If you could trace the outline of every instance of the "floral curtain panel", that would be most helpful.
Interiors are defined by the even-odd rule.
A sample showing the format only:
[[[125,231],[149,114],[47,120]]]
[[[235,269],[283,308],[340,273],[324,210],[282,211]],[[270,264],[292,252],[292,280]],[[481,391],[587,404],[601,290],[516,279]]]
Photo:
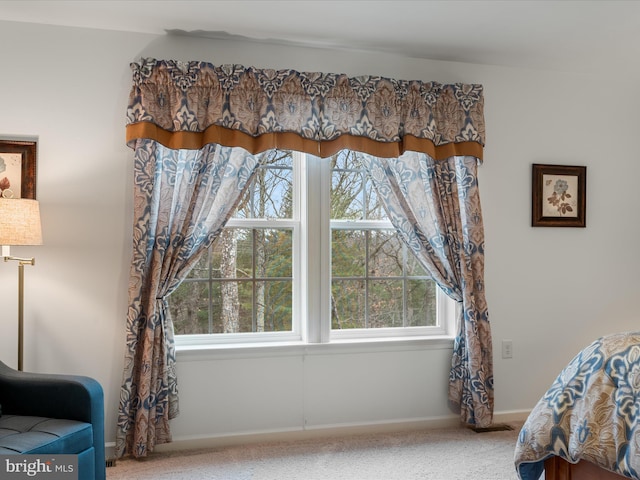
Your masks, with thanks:
[[[485,427],[491,423],[493,414],[493,400],[492,345],[487,304],[484,293],[484,235],[477,176],[477,158],[459,156],[437,161],[425,154],[416,152],[407,152],[397,158],[380,158],[365,154],[358,154],[383,202],[390,220],[406,244],[441,289],[460,304],[457,332],[450,374],[449,400],[460,412],[462,421],[471,425]]]
[[[134,248],[129,281],[129,306],[126,328],[127,341],[117,429],[116,452],[118,457],[128,454],[144,458],[156,445],[171,441],[169,420],[179,414],[173,328],[169,315],[167,299],[186,276],[200,256],[219,234],[235,207],[259,163],[259,158],[242,149],[210,144],[198,150],[169,149],[151,139],[139,139],[135,146],[134,181]]]
[[[198,169],[184,175],[196,197],[190,199],[186,189],[177,197],[172,185],[162,189],[163,162],[187,150],[197,152],[203,150],[244,152],[243,180],[248,179],[258,160],[251,155],[276,148],[301,151],[326,158],[344,148],[384,158],[398,158],[405,152],[421,152],[437,163],[455,156],[472,157],[473,162],[481,161],[484,142],[483,90],[481,85],[396,80],[374,76],[350,77],[340,74],[247,68],[237,65],[216,66],[203,62],[186,62],[145,59],[132,64],[133,82],[127,112],[126,143],[136,150],[136,182],[134,248],[130,285],[130,306],[127,324],[127,350],[118,426],[118,452],[144,457],[158,444],[171,440],[168,420],[177,413],[177,403],[172,330],[166,316],[165,298],[175,289],[197,257],[215,238],[229,211],[217,212],[216,222],[206,224],[185,217],[183,227],[199,232],[196,249],[193,235],[187,235],[171,223],[172,216],[163,213],[177,203],[185,206],[200,196]],[[463,303],[465,310],[454,352],[450,391],[454,404],[460,408],[462,421],[483,427],[490,423],[493,406],[490,335],[481,281],[484,238],[481,221],[473,227],[474,244],[452,237],[450,245],[479,250],[468,265],[470,257],[438,257],[438,262],[465,262],[462,272],[471,267],[474,282],[455,268],[440,273],[456,279],[450,283],[434,277],[455,299]],[[443,217],[446,222],[455,217],[456,227],[466,231],[470,218],[455,208]],[[445,240],[451,235],[442,224],[433,238]],[[205,217],[210,209],[197,200]],[[155,215],[162,223],[147,224]],[[423,234],[417,235],[420,241],[430,244]],[[233,195],[224,204],[233,208]],[[170,245],[175,252],[161,251]]]

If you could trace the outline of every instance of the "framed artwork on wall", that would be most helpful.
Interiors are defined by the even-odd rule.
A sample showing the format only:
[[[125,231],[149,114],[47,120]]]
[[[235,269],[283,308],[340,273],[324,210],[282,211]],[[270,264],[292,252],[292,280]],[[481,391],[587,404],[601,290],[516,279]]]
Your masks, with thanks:
[[[571,166],[532,164],[532,227],[586,227],[586,166]]]
[[[36,199],[36,158],[37,146],[35,141],[20,140],[0,139],[0,195],[4,198],[21,198]]]

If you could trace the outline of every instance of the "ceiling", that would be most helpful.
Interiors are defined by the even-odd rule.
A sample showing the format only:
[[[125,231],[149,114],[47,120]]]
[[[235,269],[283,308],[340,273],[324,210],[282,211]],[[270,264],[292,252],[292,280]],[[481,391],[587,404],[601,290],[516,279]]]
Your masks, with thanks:
[[[411,57],[485,64],[579,71],[640,71],[640,1],[593,0],[589,1],[569,0],[407,0],[286,0],[282,1],[206,0],[197,1],[145,0],[41,0],[0,0],[0,20],[159,34],[178,33],[216,37],[241,36],[270,42],[383,51]]]

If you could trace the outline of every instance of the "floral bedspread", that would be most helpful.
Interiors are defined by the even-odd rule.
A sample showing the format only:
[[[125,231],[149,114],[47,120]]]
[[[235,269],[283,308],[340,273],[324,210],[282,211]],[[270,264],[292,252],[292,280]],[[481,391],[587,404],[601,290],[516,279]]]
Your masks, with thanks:
[[[515,449],[515,465],[519,478],[523,480],[538,480],[544,468],[544,460],[553,455],[559,456],[572,463],[586,460],[631,479],[640,479],[640,331],[609,335],[597,340],[583,350],[567,365],[537,404],[522,427]]]

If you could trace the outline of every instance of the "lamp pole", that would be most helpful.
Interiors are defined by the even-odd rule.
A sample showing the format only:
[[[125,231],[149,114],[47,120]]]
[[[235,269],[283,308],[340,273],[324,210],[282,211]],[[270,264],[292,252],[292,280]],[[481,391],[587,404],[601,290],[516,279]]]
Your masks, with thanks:
[[[12,260],[18,261],[18,370],[23,372],[24,344],[24,265],[35,265],[35,258],[28,259],[10,256],[4,256],[4,261],[6,262]]]

